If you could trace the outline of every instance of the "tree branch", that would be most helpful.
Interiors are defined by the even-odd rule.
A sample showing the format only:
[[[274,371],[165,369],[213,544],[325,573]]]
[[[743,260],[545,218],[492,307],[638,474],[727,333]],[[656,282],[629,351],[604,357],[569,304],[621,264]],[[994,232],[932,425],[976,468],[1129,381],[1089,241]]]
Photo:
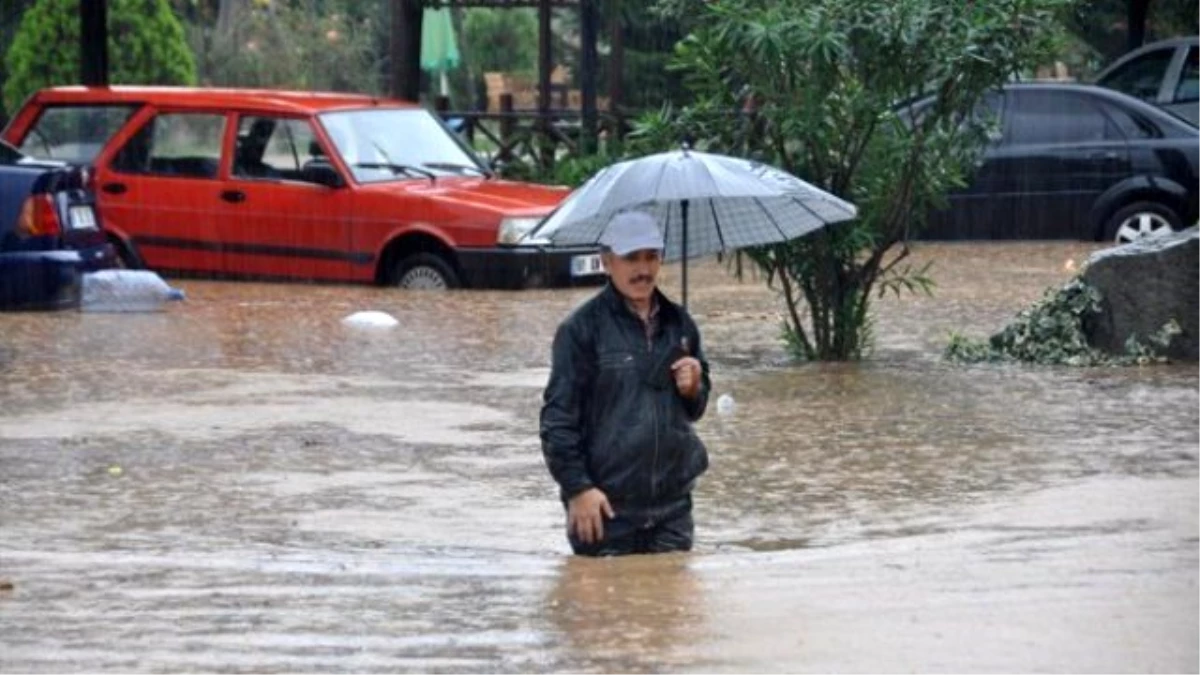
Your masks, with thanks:
[[[879,270],[879,276],[886,275],[900,262],[909,256],[911,250],[907,242],[904,242],[895,258]]]
[[[846,173],[836,185],[832,186],[834,193],[839,196],[845,196],[850,183],[863,157],[878,124],[878,115],[872,117],[870,122],[866,125],[865,130],[860,137],[856,147],[852,151],[852,158],[846,168]]]
[[[779,158],[780,167],[785,170],[791,172],[795,171],[795,167],[791,156],[786,147],[786,142],[782,135],[781,126],[776,119],[770,119],[767,124],[771,140],[771,145]]]
[[[791,285],[791,281],[783,262],[783,257],[775,253],[776,270],[785,294],[785,299],[794,333],[799,341],[806,358],[812,360],[814,356],[813,349],[804,329],[799,316],[796,310],[794,293]]]

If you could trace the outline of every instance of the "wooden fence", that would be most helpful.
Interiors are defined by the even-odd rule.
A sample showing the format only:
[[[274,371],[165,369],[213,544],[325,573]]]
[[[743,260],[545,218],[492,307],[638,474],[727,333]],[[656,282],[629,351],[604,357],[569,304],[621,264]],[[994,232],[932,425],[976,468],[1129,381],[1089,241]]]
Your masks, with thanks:
[[[506,93],[499,96],[498,111],[454,111],[449,109],[449,101],[444,97],[435,98],[435,110],[446,122],[454,124],[467,142],[493,165],[523,163],[542,171],[551,169],[557,161],[566,157],[576,157],[594,154],[602,142],[622,139],[628,131],[628,117],[608,111],[596,111],[595,130],[589,134],[583,112],[575,109],[553,109],[546,111],[515,109],[513,95]]]

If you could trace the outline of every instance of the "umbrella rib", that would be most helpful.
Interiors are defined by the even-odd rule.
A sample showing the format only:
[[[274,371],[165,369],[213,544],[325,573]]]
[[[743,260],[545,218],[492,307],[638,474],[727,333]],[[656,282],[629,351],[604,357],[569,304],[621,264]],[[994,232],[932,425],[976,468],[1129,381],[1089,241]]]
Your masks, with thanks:
[[[726,246],[715,208],[715,199],[709,199],[708,201],[713,220],[714,229],[720,242],[722,252],[726,250]]]
[[[666,205],[666,217],[664,218],[663,245],[663,251],[662,255],[665,261],[668,252],[667,248],[669,244],[669,231],[671,216],[671,204],[669,201]]]
[[[791,199],[811,214],[817,221],[827,225],[831,223],[830,222],[818,214],[804,203],[794,196],[792,196]]]
[[[655,182],[654,188],[651,193],[651,199],[655,201],[658,199],[659,191],[667,170],[667,164],[665,160],[660,166],[660,172]]]
[[[767,218],[779,233],[781,237],[780,241],[783,242],[788,241],[790,238],[782,229],[776,220],[766,208],[760,199],[754,198],[753,200]]]

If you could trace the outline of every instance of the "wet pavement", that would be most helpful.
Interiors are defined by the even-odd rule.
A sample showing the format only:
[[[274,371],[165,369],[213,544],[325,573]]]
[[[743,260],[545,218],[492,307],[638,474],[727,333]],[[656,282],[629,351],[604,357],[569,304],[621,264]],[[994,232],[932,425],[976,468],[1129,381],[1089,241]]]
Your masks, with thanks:
[[[761,284],[736,282],[714,261],[693,264],[689,294],[713,367],[715,394],[735,397],[733,415],[710,414],[698,427],[714,460],[697,493],[697,550],[689,554],[598,560],[569,558],[556,491],[541,462],[536,423],[552,333],[559,319],[593,290],[423,294],[362,287],[178,281],[189,300],[160,314],[112,315],[72,313],[0,315],[0,578],[14,587],[0,591],[0,671],[441,672],[631,671],[802,672],[890,671],[1197,672],[1199,378],[1195,364],[1135,369],[1072,369],[950,365],[939,359],[951,331],[984,337],[1069,274],[1096,247],[1079,243],[921,245],[915,261],[934,260],[935,296],[887,298],[878,303],[873,358],[858,364],[789,364],[778,339],[780,305]],[[394,329],[348,328],[340,319],[358,310],[384,310],[400,321]],[[664,287],[677,296],[678,269],[671,267]]]

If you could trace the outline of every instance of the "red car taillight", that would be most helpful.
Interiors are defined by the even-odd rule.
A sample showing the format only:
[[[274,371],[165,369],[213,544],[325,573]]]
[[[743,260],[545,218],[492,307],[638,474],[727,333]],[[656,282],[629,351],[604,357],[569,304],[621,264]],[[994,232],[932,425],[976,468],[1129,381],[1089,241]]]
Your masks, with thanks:
[[[59,235],[61,231],[61,225],[53,199],[50,195],[43,194],[30,196],[24,203],[17,224],[17,233],[22,236],[38,236]]]

